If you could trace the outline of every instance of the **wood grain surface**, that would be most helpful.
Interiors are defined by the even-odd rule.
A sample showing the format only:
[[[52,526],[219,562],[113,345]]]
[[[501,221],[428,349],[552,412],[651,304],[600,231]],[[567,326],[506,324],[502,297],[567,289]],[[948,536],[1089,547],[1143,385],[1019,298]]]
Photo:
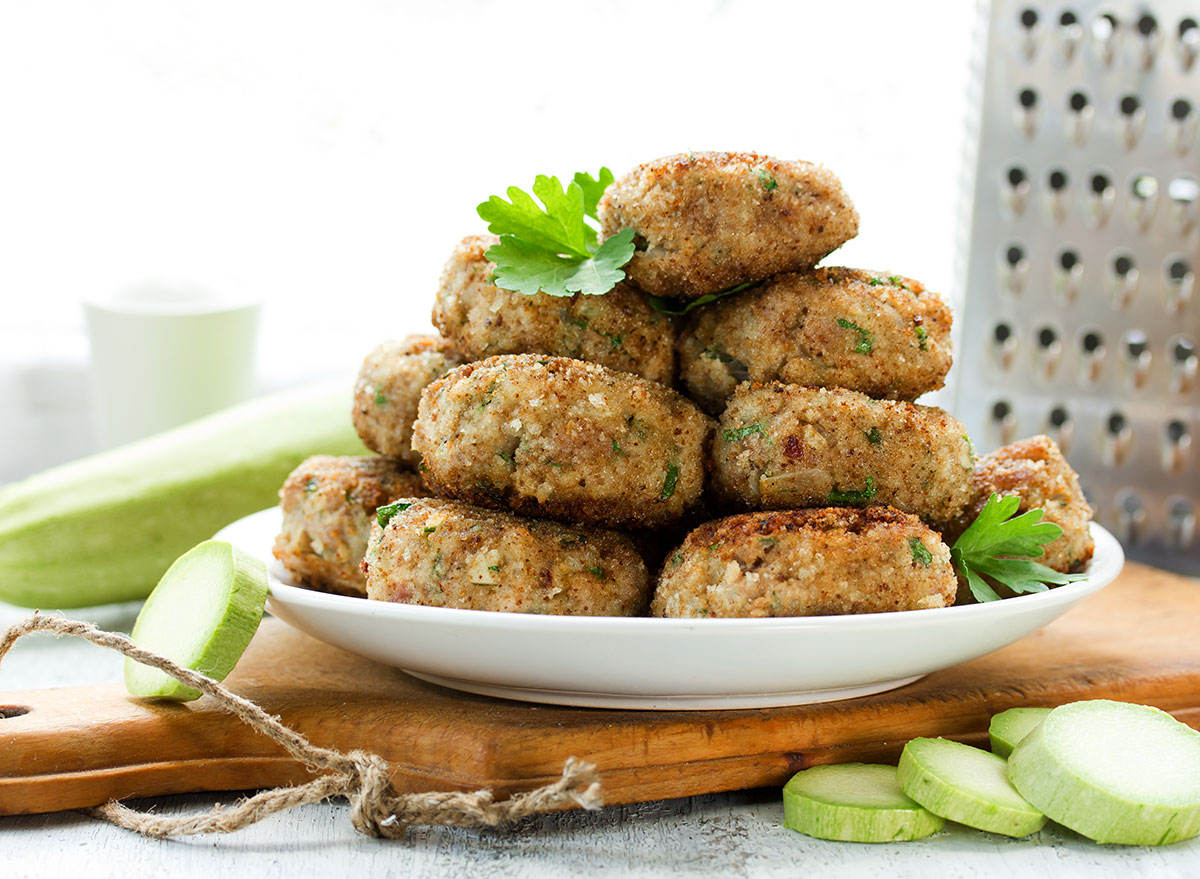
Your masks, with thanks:
[[[1131,563],[1118,581],[1053,624],[1010,647],[887,693],[842,702],[774,709],[689,712],[639,712],[535,705],[449,691],[321,643],[268,619],[227,684],[321,746],[375,751],[390,762],[398,791],[492,788],[499,796],[556,779],[567,756],[583,757],[599,766],[608,803],[628,803],[780,784],[799,768],[820,763],[895,759],[904,743],[914,736],[941,735],[983,745],[990,715],[1018,705],[1053,705],[1085,698],[1112,698],[1156,705],[1200,727],[1200,591],[1193,582]],[[112,799],[198,791],[237,790],[301,782],[310,774],[273,743],[202,699],[185,705],[134,700],[120,685],[0,692],[0,815],[44,812],[93,805]]]

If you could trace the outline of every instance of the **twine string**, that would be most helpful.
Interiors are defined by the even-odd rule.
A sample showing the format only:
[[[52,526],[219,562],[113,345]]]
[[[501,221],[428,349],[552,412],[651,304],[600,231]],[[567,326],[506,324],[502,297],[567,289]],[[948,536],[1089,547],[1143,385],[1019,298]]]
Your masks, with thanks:
[[[222,709],[279,744],[311,771],[327,773],[303,784],[264,790],[226,809],[218,805],[209,811],[189,817],[164,817],[131,809],[114,801],[84,812],[151,838],[237,831],[274,813],[340,796],[349,799],[351,822],[357,831],[373,838],[401,838],[409,825],[502,826],[529,815],[573,807],[595,810],[603,804],[602,788],[595,766],[570,756],[565,763],[559,780],[497,802],[490,791],[397,793],[391,784],[388,763],[377,754],[359,750],[345,752],[319,747],[250,700],[237,695],[217,681],[139,646],[123,634],[104,631],[89,623],[36,613],[7,629],[0,641],[0,663],[18,638],[34,633],[77,637],[106,648],[113,649],[138,662],[157,669],[213,698]]]

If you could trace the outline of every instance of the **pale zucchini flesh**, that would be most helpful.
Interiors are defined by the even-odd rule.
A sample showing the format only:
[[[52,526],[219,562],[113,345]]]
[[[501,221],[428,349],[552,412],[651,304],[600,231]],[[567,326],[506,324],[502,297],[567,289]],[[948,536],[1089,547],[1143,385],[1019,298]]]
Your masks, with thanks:
[[[311,454],[366,455],[350,420],[351,384],[349,380],[298,389],[265,397],[138,442],[46,471],[0,490],[0,601],[43,609],[66,608],[145,598],[176,557],[231,521],[277,503],[277,491],[290,471]]]
[[[1014,750],[1008,762],[1008,775],[1021,795],[1051,819],[1098,842],[1137,845],[1161,845],[1200,836],[1200,734],[1154,707],[1104,700],[1092,700],[1056,707]]]
[[[989,737],[992,752],[1001,757],[1007,758],[1023,738],[1045,719],[1051,709],[1040,707],[1020,707],[1006,710],[992,717],[989,727]]]
[[[783,788],[784,826],[819,839],[872,843],[916,840],[928,836],[944,827],[944,821],[914,802],[901,791],[897,781],[895,767],[875,764],[851,763],[813,767],[795,774]]]
[[[226,677],[243,654],[260,623],[268,591],[266,563],[223,541],[206,540],[182,555],[169,568],[146,601],[130,635],[137,645],[220,682]],[[201,697],[200,691],[177,680],[163,670],[126,658],[124,672],[126,687],[133,696],[188,701]]]
[[[1047,818],[1022,797],[1007,778],[1005,760],[995,754],[957,742],[940,738],[915,738],[904,747],[897,770],[897,778],[904,793],[934,814],[970,827],[1014,837],[1023,837],[1042,829]]]

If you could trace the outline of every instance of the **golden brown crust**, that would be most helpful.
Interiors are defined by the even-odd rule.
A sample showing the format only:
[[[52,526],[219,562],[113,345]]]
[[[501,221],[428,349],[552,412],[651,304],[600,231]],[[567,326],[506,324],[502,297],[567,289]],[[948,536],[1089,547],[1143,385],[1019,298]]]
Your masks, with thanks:
[[[627,276],[647,293],[688,300],[782,273],[809,268],[858,233],[858,216],[835,174],[820,166],[802,161],[786,161],[751,153],[700,152],[670,156],[640,165],[608,188],[597,209],[605,237],[627,228],[635,229],[638,250],[627,267]]]
[[[1047,436],[1035,436],[1015,442],[979,459],[974,472],[971,499],[966,509],[942,530],[947,542],[953,543],[982,510],[989,496],[994,493],[1004,496],[1014,495],[1021,499],[1017,514],[1040,508],[1044,510],[1044,520],[1059,525],[1064,531],[1059,538],[1044,547],[1045,555],[1036,560],[1057,571],[1067,573],[1081,571],[1091,559],[1095,546],[1088,527],[1093,513],[1081,490],[1077,476],[1055,442]]]
[[[318,455],[305,460],[289,475],[279,493],[283,519],[281,531],[275,542],[274,554],[299,584],[317,590],[357,596],[365,595],[365,583],[360,567],[374,515],[378,507],[400,496],[423,495],[427,493],[418,476],[393,459],[378,457],[341,457]]]
[[[411,451],[411,433],[421,392],[426,385],[460,363],[461,359],[444,338],[425,335],[411,335],[402,340],[389,340],[376,347],[365,358],[355,383],[352,419],[359,436],[368,448],[382,455],[398,458],[414,467],[420,458]]]
[[[489,281],[495,266],[484,256],[486,249],[499,240],[494,236],[470,236],[462,240],[448,261],[442,275],[432,321],[467,361],[500,354],[539,353],[585,360],[670,385],[674,378],[674,328],[669,318],[651,308],[644,294],[624,282],[604,295],[559,297],[540,293],[532,296],[498,288]]]
[[[443,499],[406,499],[411,505],[391,518],[386,527],[374,525],[363,565],[369,598],[384,601],[479,610],[568,615],[631,616],[645,610],[651,584],[645,564],[629,538],[617,532],[532,519]]]
[[[704,483],[704,446],[711,423],[689,400],[659,384],[595,364],[564,358],[526,354],[499,356],[458,368],[427,387],[422,397],[412,445],[422,456],[424,481],[438,494],[489,507],[507,507],[518,512],[616,527],[658,527],[679,519],[699,498]]]
[[[931,521],[944,521],[960,512],[968,501],[974,463],[969,440],[961,423],[940,409],[899,401],[874,400],[857,392],[834,388],[813,388],[775,383],[760,385],[746,383],[738,387],[722,416],[711,445],[714,492],[725,501],[755,509],[782,509],[858,503],[887,504]]]
[[[886,612],[947,606],[953,602],[957,585],[947,546],[916,517],[888,507],[876,506],[863,509],[830,508],[749,513],[710,522],[695,529],[666,561],[650,608],[654,616],[693,617],[764,617]]]
[[[942,387],[952,361],[951,311],[941,298],[913,279],[885,273],[835,267],[778,276],[757,287],[696,311],[678,340],[680,372],[691,396],[711,412],[719,412],[740,381],[781,381],[792,384],[846,388],[879,398],[911,401],[922,394]]]

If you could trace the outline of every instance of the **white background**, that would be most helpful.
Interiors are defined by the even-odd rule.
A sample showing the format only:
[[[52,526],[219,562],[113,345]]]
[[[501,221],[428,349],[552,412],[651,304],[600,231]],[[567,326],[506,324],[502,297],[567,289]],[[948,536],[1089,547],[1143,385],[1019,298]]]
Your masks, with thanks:
[[[87,357],[79,301],[149,278],[187,279],[265,298],[259,385],[272,388],[326,372],[353,373],[365,352],[384,338],[425,329],[440,268],[458,237],[483,230],[473,207],[513,183],[527,188],[536,173],[569,174],[606,164],[617,173],[662,154],[699,149],[749,150],[822,162],[838,173],[862,214],[861,234],[830,261],[903,272],[957,298],[951,286],[974,5],[960,0],[809,2],[530,2],[362,0],[313,4],[192,2],[40,2],[0,4],[0,482],[91,450]]]

